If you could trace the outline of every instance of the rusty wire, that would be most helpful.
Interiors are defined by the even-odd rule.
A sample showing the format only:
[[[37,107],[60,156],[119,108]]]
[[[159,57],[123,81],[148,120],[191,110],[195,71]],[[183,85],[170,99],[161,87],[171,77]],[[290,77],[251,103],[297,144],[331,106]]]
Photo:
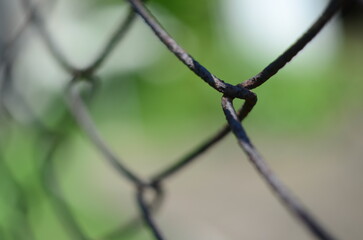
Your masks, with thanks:
[[[97,239],[105,240],[123,236],[128,229],[138,226],[142,220],[157,240],[167,239],[154,219],[154,215],[161,205],[164,196],[163,189],[163,183],[170,177],[181,171],[208,149],[212,147],[232,131],[245,154],[267,184],[290,213],[315,237],[322,240],[332,240],[336,238],[324,227],[319,222],[278,178],[271,169],[252,143],[241,123],[249,114],[257,102],[257,95],[250,90],[258,87],[271,78],[307,45],[321,30],[327,23],[343,6],[344,0],[331,0],[321,15],[309,29],[293,44],[275,60],[259,73],[251,78],[236,85],[229,84],[214,75],[187,52],[170,36],[141,0],[127,0],[130,7],[129,13],[119,24],[117,28],[104,45],[99,54],[88,67],[80,69],[71,64],[50,34],[38,6],[30,0],[19,0],[23,6],[25,15],[27,20],[5,46],[0,53],[0,67],[11,69],[12,63],[8,56],[21,37],[24,30],[30,26],[34,27],[56,62],[69,74],[70,78],[64,93],[69,110],[64,110],[58,124],[60,126],[74,120],[94,146],[102,155],[107,163],[125,180],[134,186],[135,192],[135,201],[139,207],[140,215],[125,225]],[[90,85],[91,91],[88,98],[92,98],[98,88],[99,80],[97,72],[127,33],[137,15],[142,18],[163,44],[187,67],[206,83],[221,94],[222,108],[228,123],[210,138],[163,170],[146,179],[140,177],[117,156],[101,136],[87,109],[87,103],[83,96],[84,85]],[[46,140],[47,150],[40,170],[43,184],[59,216],[72,239],[91,239],[82,229],[75,217],[72,210],[59,185],[53,163],[56,152],[67,140],[69,133],[50,129],[35,115],[20,96],[24,107],[37,123],[37,127],[42,138]],[[3,82],[0,87],[0,92],[11,92],[18,96],[16,89],[7,82],[13,80],[5,75]],[[237,112],[232,102],[236,98],[245,100],[243,105]],[[146,199],[146,194],[151,191],[155,197],[150,203]],[[1,98],[1,109],[7,109],[6,99]],[[21,188],[17,190],[21,194]]]

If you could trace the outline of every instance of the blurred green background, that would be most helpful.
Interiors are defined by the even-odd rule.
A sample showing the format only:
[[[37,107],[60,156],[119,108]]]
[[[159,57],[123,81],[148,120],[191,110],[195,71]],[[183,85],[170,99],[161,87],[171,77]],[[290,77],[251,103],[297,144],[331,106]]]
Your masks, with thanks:
[[[363,44],[362,12],[358,5],[336,18],[290,63],[268,82],[255,90],[260,101],[243,124],[255,145],[281,178],[322,222],[340,239],[361,239],[363,216],[362,164],[363,76]],[[207,85],[184,66],[161,44],[140,18],[135,24],[125,39],[97,73],[101,80],[101,84],[89,105],[91,114],[99,130],[112,148],[127,165],[142,176],[147,177],[171,164],[210,136],[226,122],[220,106],[221,95]],[[69,135],[55,153],[53,171],[48,170],[59,182],[59,188],[87,239],[152,239],[148,231],[142,227],[108,238],[107,234],[120,227],[138,213],[133,188],[110,167],[72,120],[65,125],[56,125],[65,108],[64,87],[71,77],[58,66],[33,28],[29,28],[16,50],[13,74],[15,87],[39,119],[51,129]],[[166,181],[167,197],[156,220],[168,239],[311,239],[310,235],[290,216],[269,191],[237,145],[233,136],[229,136],[186,169]],[[147,4],[169,33],[194,57],[214,74],[231,84],[237,84],[259,72],[302,34],[322,11],[326,1],[278,1],[220,0],[178,1],[154,0]],[[51,195],[46,193],[42,180],[43,162],[52,139],[37,130],[36,123],[16,99],[20,96],[7,95],[5,104],[14,119],[10,120],[3,110],[0,117],[1,164],[0,169],[0,239],[80,239],[65,228],[69,223],[62,221],[63,210],[58,210]],[[127,11],[127,5],[121,0],[60,1],[40,3],[48,28],[63,53],[77,66],[86,66],[95,57]],[[24,16],[16,3],[3,0],[1,12],[11,12],[2,32],[3,40],[15,32]],[[243,103],[236,100],[236,106]]]

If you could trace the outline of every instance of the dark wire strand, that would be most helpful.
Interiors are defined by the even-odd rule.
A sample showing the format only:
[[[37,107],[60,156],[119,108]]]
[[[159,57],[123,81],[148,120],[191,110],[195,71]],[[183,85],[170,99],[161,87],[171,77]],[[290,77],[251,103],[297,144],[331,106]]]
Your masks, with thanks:
[[[335,239],[305,208],[283,183],[279,179],[255,148],[248,137],[238,118],[233,106],[232,99],[227,97],[222,97],[222,107],[228,123],[237,139],[239,144],[248,157],[250,161],[268,185],[278,197],[286,208],[317,238],[323,240],[333,240]]]
[[[143,220],[142,215],[138,215],[140,216],[135,217],[129,221],[125,224],[122,225],[118,228],[112,231],[100,238],[97,239],[102,240],[106,240],[121,239],[123,236],[126,240],[126,236],[132,232],[132,230],[135,230],[141,226],[144,221]],[[159,210],[163,202],[165,196],[164,192],[160,186],[153,188],[154,190],[155,195],[152,201],[148,206],[149,210],[152,214],[156,214]]]
[[[254,97],[254,94],[244,88],[226,83],[211,73],[203,66],[198,62],[177,43],[166,31],[147,8],[144,3],[140,0],[128,0],[128,1],[138,15],[143,18],[145,22],[165,46],[185,65],[193,72],[208,84],[216,90],[226,95],[235,97],[236,98],[245,99],[247,100]]]
[[[97,58],[91,63],[89,67],[88,67],[83,71],[87,73],[87,74],[91,74],[102,66],[105,61],[117,46],[121,39],[123,39],[126,34],[130,28],[135,19],[135,14],[134,12],[131,8],[125,19],[122,20],[119,25],[115,32],[113,33],[107,43],[102,50]]]
[[[261,85],[273,76],[299,53],[309,42],[316,37],[316,36],[323,28],[342,7],[346,0],[331,0],[323,12],[320,16],[304,34],[291,46],[282,54],[265,68],[258,74],[242,83],[241,82],[241,86],[248,89],[253,89]]]
[[[136,197],[140,212],[143,217],[143,219],[148,228],[156,239],[159,240],[165,240],[161,231],[157,225],[150,210],[150,208],[147,203],[145,199],[145,194],[146,190],[147,189],[142,187],[137,190]]]

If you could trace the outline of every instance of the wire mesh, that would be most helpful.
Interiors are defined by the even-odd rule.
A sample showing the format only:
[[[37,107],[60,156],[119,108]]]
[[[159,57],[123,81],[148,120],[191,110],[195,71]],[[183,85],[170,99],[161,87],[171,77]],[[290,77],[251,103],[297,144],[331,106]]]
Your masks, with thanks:
[[[47,49],[57,63],[70,77],[64,93],[69,110],[64,109],[56,126],[62,126],[75,120],[92,144],[102,155],[107,163],[119,173],[120,177],[132,185],[135,190],[135,201],[139,207],[140,214],[123,226],[98,239],[104,240],[122,237],[129,230],[138,226],[142,221],[156,239],[166,239],[160,226],[155,221],[154,214],[162,205],[164,197],[163,184],[172,176],[181,171],[192,162],[197,160],[199,156],[219,142],[230,132],[234,134],[241,148],[260,175],[293,217],[308,231],[318,239],[327,240],[336,239],[297,199],[272,170],[253,144],[241,123],[253,109],[257,102],[257,95],[251,91],[263,84],[276,74],[314,38],[329,21],[342,7],[345,1],[339,0],[331,0],[321,15],[303,35],[284,52],[258,74],[239,84],[233,85],[226,82],[214,75],[179,45],[175,39],[171,37],[141,0],[126,0],[130,8],[128,13],[111,36],[99,54],[89,66],[81,69],[72,65],[59,48],[52,36],[48,31],[46,21],[39,10],[40,4],[27,0],[19,0],[23,8],[24,22],[12,36],[6,40],[0,53],[0,66],[2,70],[1,87],[1,118],[8,119],[13,119],[11,110],[6,103],[9,95],[14,96],[23,108],[34,120],[37,133],[44,141],[45,153],[40,163],[39,174],[42,178],[43,185],[54,207],[55,211],[72,239],[90,239],[76,218],[59,185],[54,163],[55,154],[67,141],[68,135],[67,131],[59,131],[65,127],[51,128],[47,127],[36,115],[13,84],[12,68],[16,61],[15,46],[21,41],[25,31],[30,28],[39,35]],[[115,48],[120,43],[131,27],[137,15],[143,19],[145,23],[168,49],[172,53],[188,68],[207,84],[221,94],[221,103],[227,122],[219,131],[170,166],[152,176],[150,179],[144,179],[130,169],[116,154],[102,137],[88,112],[86,100],[90,100],[97,91],[99,84],[98,71]],[[24,196],[26,190],[18,184],[10,169],[6,166],[5,161],[0,160],[1,168],[13,182],[14,188],[18,195],[17,200],[20,213],[23,217],[26,239],[35,239],[30,222],[26,220],[29,213],[29,207]],[[244,105],[237,111],[233,104],[233,99],[244,99]],[[154,195],[151,201],[145,196],[150,192]]]

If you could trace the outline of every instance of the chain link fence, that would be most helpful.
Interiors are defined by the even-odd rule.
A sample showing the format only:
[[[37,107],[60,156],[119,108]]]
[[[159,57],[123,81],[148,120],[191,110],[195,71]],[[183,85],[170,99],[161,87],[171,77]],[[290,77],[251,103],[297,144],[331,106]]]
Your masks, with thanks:
[[[1,81],[0,93],[1,98],[0,107],[2,127],[2,147],[6,148],[7,137],[6,124],[16,119],[12,114],[9,98],[15,99],[17,103],[32,120],[34,128],[43,143],[41,161],[38,162],[41,181],[52,203],[54,211],[65,227],[71,239],[90,239],[77,220],[59,185],[54,159],[57,152],[67,140],[69,136],[69,126],[73,126],[73,120],[93,145],[102,155],[107,163],[119,173],[120,177],[134,188],[135,194],[135,200],[141,213],[125,225],[98,239],[127,239],[126,233],[131,229],[137,227],[143,222],[155,239],[172,239],[172,236],[164,237],[163,228],[158,225],[154,218],[155,214],[162,205],[164,194],[163,187],[165,182],[175,174],[181,171],[205,152],[223,139],[229,133],[233,133],[241,149],[277,198],[300,224],[317,239],[328,240],[336,239],[306,208],[274,173],[250,139],[241,123],[253,109],[257,102],[257,96],[252,90],[264,84],[298,54],[321,30],[338,12],[347,1],[339,0],[331,0],[320,16],[302,36],[284,52],[258,74],[236,85],[229,84],[211,73],[208,69],[196,60],[171,37],[149,10],[144,2],[140,0],[130,0],[126,1],[130,9],[100,53],[89,66],[81,69],[71,64],[58,47],[55,40],[48,30],[46,21],[39,10],[43,3],[34,3],[29,0],[19,0],[23,10],[24,21],[12,35],[5,35],[0,53]],[[135,172],[128,168],[124,160],[120,159],[102,137],[87,109],[87,102],[91,100],[99,88],[100,80],[98,74],[100,68],[126,35],[137,17],[141,17],[145,23],[167,49],[198,77],[221,95],[221,104],[227,123],[209,139],[197,146],[194,150],[182,157],[173,164],[147,179],[141,177]],[[19,92],[14,84],[13,70],[17,56],[22,54],[16,48],[23,40],[24,33],[30,28],[39,36],[56,63],[70,76],[64,94],[69,109],[63,109],[55,127],[49,128],[37,115]],[[20,230],[14,230],[14,239],[37,239],[32,230],[32,224],[28,216],[31,211],[26,195],[27,190],[16,179],[4,160],[0,159],[1,166],[4,176],[12,181],[12,185],[17,194],[15,199],[18,210]],[[244,100],[242,107],[237,111],[233,104],[233,99],[240,99]],[[1,236],[6,231],[0,231],[0,239],[6,239],[5,235]],[[2,8],[6,10],[6,0],[3,4]],[[0,154],[0,158],[5,157]]]

